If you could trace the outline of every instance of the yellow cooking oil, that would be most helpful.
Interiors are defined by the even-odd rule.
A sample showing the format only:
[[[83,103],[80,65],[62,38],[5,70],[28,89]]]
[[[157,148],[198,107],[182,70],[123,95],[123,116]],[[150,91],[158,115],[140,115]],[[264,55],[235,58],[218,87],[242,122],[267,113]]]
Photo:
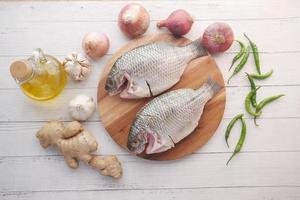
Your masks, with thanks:
[[[14,64],[15,68],[12,70],[13,64],[11,66],[11,72],[15,79],[19,84],[21,89],[24,93],[26,95],[32,99],[42,101],[51,99],[57,96],[64,89],[66,82],[67,77],[66,72],[62,64],[55,58],[49,55],[45,55],[41,53],[41,55],[37,55],[37,52],[35,55],[24,61],[25,60],[21,61],[24,62],[26,66],[21,67],[19,62],[18,64]],[[14,74],[14,70],[20,72],[24,71],[22,75],[16,73]]]
[[[42,69],[37,69],[34,73],[32,79],[26,82],[21,84],[21,88],[26,95],[33,99],[40,100],[48,100],[53,98],[57,96],[64,89],[66,82],[66,73],[62,64],[53,57],[47,55],[45,56],[47,60],[51,60],[54,65],[52,64],[41,64],[41,66],[38,66]]]

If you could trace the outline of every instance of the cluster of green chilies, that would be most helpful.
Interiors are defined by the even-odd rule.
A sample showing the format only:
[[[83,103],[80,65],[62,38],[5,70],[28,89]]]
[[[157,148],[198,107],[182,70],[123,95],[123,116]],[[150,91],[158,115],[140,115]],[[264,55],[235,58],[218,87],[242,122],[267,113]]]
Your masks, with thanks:
[[[254,117],[254,122],[257,126],[256,120],[262,113],[262,109],[268,104],[278,99],[283,96],[283,94],[271,96],[264,99],[258,103],[256,99],[256,93],[260,88],[255,85],[254,79],[261,80],[265,79],[271,76],[273,72],[272,68],[269,72],[261,75],[261,71],[258,48],[256,44],[244,33],[244,35],[250,44],[246,48],[244,44],[240,41],[236,40],[240,46],[240,50],[236,56],[233,59],[229,71],[233,67],[236,62],[241,58],[240,62],[235,68],[233,73],[228,80],[228,84],[232,77],[240,72],[247,62],[250,52],[250,46],[253,53],[257,74],[250,74],[246,73],[250,86],[251,90],[247,95],[244,104],[245,104],[245,108],[248,113]],[[226,166],[234,156],[241,151],[246,135],[246,124],[243,118],[243,114],[238,114],[230,121],[227,127],[225,134],[225,140],[229,149],[228,139],[232,128],[237,121],[241,121],[242,127],[240,137],[238,142],[232,155],[227,162]]]
[[[231,69],[237,60],[238,61],[242,56],[242,58],[239,63],[235,68],[233,73],[229,78],[227,82],[228,84],[232,77],[239,73],[243,67],[244,67],[247,62],[250,52],[250,46],[253,53],[253,55],[257,72],[256,74],[250,74],[250,76],[254,79],[262,80],[267,78],[271,76],[273,72],[273,69],[272,69],[268,72],[264,74],[261,73],[261,71],[259,55],[258,49],[256,44],[244,33],[244,35],[248,41],[250,43],[249,44],[246,49],[245,46],[241,41],[237,40],[234,40],[239,43],[240,49],[239,53],[233,58],[231,65],[229,69],[230,71]]]

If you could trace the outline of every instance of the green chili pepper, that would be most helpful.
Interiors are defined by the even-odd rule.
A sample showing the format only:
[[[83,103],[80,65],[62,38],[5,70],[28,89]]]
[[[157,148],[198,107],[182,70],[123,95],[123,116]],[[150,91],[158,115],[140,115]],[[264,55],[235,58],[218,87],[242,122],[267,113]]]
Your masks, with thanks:
[[[259,103],[256,108],[258,111],[261,111],[263,107],[264,107],[268,104],[278,99],[283,96],[285,95],[283,94],[279,94],[281,95],[277,95],[269,97],[268,97],[264,99],[260,102]]]
[[[284,94],[280,94],[280,95],[271,96],[264,99],[260,102],[258,104],[256,108],[256,112],[261,112],[262,109],[268,104],[282,97],[282,96],[286,96]],[[257,125],[256,120],[258,116],[255,116],[254,119],[255,124]]]
[[[247,46],[247,48],[243,55],[243,56],[240,62],[235,68],[233,73],[229,78],[227,82],[229,84],[230,79],[240,71],[245,65],[248,59],[250,50],[250,46]]]
[[[227,162],[226,165],[228,165],[228,164],[235,155],[240,152],[243,146],[246,136],[246,124],[244,119],[242,118],[240,118],[240,119],[242,123],[242,128],[240,137],[238,142],[236,146],[232,155]]]
[[[251,90],[255,91],[254,90],[256,90],[256,87],[256,86],[252,77],[247,73],[246,74],[248,79],[250,83],[251,89]],[[254,92],[251,98],[251,102],[253,107],[256,107],[257,106],[256,97],[256,91]]]
[[[229,147],[228,140],[230,133],[234,125],[237,121],[238,120],[242,118],[243,116],[243,114],[239,114],[237,115],[233,118],[232,119],[229,123],[226,130],[225,135],[225,140],[228,147]]]
[[[246,50],[245,46],[244,45],[241,41],[237,40],[234,40],[239,43],[240,47],[240,51],[239,52],[233,59],[230,67],[229,70],[230,71],[232,67],[237,60],[242,57]]]
[[[259,75],[260,73],[261,75],[260,65],[259,54],[257,46],[254,42],[252,42],[248,36],[244,33],[245,38],[246,37],[250,44],[253,54],[256,67],[256,69]]]
[[[271,76],[273,72],[273,69],[270,70],[270,71],[264,74],[250,74],[250,75],[253,79],[257,79],[262,80],[267,78]]]
[[[256,117],[261,115],[261,111],[259,111],[257,112],[252,110],[251,105],[251,99],[258,89],[260,89],[260,87],[258,87],[254,90],[251,90],[248,94],[245,100],[245,108],[248,113],[253,116],[257,116]]]

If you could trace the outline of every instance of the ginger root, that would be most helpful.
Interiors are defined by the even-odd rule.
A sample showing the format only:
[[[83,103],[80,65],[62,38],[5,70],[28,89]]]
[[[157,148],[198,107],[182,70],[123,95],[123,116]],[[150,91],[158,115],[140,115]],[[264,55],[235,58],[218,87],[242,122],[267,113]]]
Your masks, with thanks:
[[[122,169],[121,164],[118,160],[116,156],[112,155],[113,156],[95,156],[91,159],[89,163],[92,167],[100,172],[100,174],[107,176],[111,176],[115,178],[120,178],[122,175]]]
[[[56,144],[57,144],[58,149],[62,152],[67,163],[69,167],[73,168],[77,168],[78,166],[78,161],[80,160],[85,162],[88,163],[91,159],[92,158],[91,153],[97,150],[98,145],[96,140],[93,135],[83,128],[81,124],[76,121],[74,121],[69,123],[66,127],[63,135],[63,139],[58,140]]]
[[[62,152],[67,163],[69,167],[74,168],[78,168],[78,161],[81,160],[88,163],[92,157],[91,153],[97,150],[97,142],[93,135],[83,128],[83,127],[79,122],[75,121],[71,122],[65,127],[64,127],[62,122],[56,121],[51,121],[46,123],[44,127],[37,133],[37,137],[40,141],[40,144],[45,148],[51,145],[55,145]]]
[[[84,128],[81,123],[75,121],[68,123],[65,128],[63,123],[59,121],[49,121],[37,132],[36,136],[39,140],[42,147],[46,148],[52,145],[57,147],[59,151],[63,153],[65,160],[69,167],[74,168],[78,168],[78,161],[83,161],[90,165],[94,168],[100,170],[101,174],[107,176],[111,176],[115,178],[118,178],[122,176],[122,170],[121,165],[116,156],[95,156],[91,154],[97,150],[98,145],[95,137]]]
[[[56,145],[57,141],[62,138],[62,137],[64,130],[64,126],[62,122],[58,121],[52,121],[47,123],[37,132],[36,136],[39,140],[42,147],[46,148],[51,145]]]

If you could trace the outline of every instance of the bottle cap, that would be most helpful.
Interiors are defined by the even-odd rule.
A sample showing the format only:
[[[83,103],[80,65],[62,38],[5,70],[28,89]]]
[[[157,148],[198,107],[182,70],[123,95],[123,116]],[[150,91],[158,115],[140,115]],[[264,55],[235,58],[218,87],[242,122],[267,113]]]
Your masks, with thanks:
[[[12,77],[21,82],[26,80],[29,79],[33,72],[33,69],[30,63],[26,60],[17,60],[12,63],[10,67],[10,70]]]

